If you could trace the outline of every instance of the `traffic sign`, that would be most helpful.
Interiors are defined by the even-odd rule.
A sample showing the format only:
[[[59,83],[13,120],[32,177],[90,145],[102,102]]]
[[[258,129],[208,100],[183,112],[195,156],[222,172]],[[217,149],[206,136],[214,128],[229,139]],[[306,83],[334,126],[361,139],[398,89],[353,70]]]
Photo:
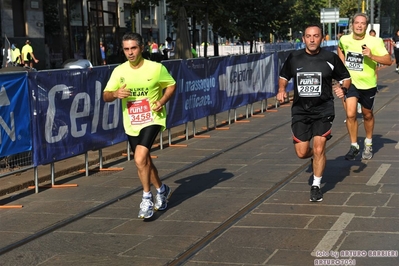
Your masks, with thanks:
[[[349,18],[339,18],[338,26],[343,27],[347,27],[349,24]]]
[[[321,8],[321,12],[320,15],[321,19],[321,23],[335,23],[339,22],[339,8]]]

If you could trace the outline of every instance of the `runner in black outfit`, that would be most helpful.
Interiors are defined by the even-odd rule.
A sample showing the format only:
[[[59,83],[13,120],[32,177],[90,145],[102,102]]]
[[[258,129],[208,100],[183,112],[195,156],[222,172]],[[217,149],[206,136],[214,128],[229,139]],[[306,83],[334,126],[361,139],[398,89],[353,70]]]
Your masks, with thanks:
[[[313,157],[313,170],[314,178],[310,194],[310,201],[314,202],[323,200],[323,196],[320,188],[321,180],[325,168],[326,160],[325,151],[326,141],[332,137],[331,132],[332,123],[335,117],[333,88],[332,83],[333,79],[338,81],[342,81],[342,87],[338,86],[334,86],[334,92],[338,98],[343,98],[351,83],[350,74],[340,59],[335,53],[322,49],[320,46],[323,40],[322,28],[318,25],[310,25],[305,28],[303,36],[303,41],[305,44],[305,49],[293,51],[286,60],[280,72],[279,87],[277,98],[280,102],[284,102],[287,97],[286,88],[290,79],[293,78],[294,86],[294,97],[291,111],[292,115],[292,129],[293,139],[297,156],[302,159]],[[310,141],[313,137],[313,150],[310,146]]]
[[[393,36],[391,41],[394,48],[394,51],[396,67],[395,71],[399,73],[399,27],[396,31],[394,36]]]

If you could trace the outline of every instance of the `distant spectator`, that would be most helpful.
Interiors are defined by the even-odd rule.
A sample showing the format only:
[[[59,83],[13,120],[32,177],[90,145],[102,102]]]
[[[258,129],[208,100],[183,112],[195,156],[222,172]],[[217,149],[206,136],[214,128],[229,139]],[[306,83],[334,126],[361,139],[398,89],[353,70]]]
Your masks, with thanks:
[[[151,53],[157,53],[159,52],[158,45],[156,42],[152,41],[151,42],[151,47],[150,45],[151,51]]]
[[[392,38],[391,42],[394,47],[394,52],[396,63],[396,72],[398,72],[399,74],[399,27],[396,31],[396,33]]]
[[[106,54],[105,47],[103,43],[104,42],[100,42],[100,50],[102,62],[103,65],[106,65]]]
[[[4,51],[1,42],[0,44],[0,68],[2,68],[3,60]]]
[[[11,59],[12,55],[11,54],[11,50],[9,46],[8,49],[4,48],[2,50],[3,60],[6,61],[1,63],[3,63],[3,67],[9,67],[7,66],[11,65],[12,61]]]
[[[297,49],[297,50],[301,48],[302,44],[301,40],[298,38],[296,38],[295,41],[295,49]]]
[[[373,29],[372,28],[369,32],[370,37],[371,36],[374,36],[375,38],[376,34],[376,31]]]
[[[16,44],[12,44],[11,47],[11,57],[13,61],[13,64],[16,66],[18,66],[22,64],[22,58],[21,53],[19,48],[14,45]]]
[[[173,60],[175,53],[175,44],[172,38],[171,37],[167,37],[165,41],[166,41],[165,44],[166,47],[168,52],[168,58],[172,58]]]
[[[337,40],[339,40],[344,34],[342,31],[338,33],[337,36]]]
[[[198,58],[198,54],[196,50],[192,45],[191,43],[191,50],[193,57],[194,58]]]
[[[165,44],[164,43],[160,43],[159,48],[160,51],[162,52],[165,47]]]
[[[39,61],[35,56],[33,52],[33,49],[31,45],[30,40],[26,40],[26,43],[22,48],[21,54],[24,62],[24,65],[27,67],[33,68],[33,62],[38,63]]]
[[[159,49],[163,58],[162,60],[167,60],[168,58],[168,50],[165,44],[163,43],[161,43],[159,47]]]

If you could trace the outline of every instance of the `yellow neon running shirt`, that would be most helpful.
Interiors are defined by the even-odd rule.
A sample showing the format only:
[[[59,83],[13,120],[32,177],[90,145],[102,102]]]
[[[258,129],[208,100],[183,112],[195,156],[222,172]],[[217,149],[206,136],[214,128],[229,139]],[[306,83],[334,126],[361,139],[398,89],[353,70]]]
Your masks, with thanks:
[[[28,54],[33,53],[33,49],[31,45],[27,44],[25,44],[22,48],[21,54],[22,52],[23,56],[23,60],[25,61],[28,61]]]
[[[12,58],[13,61],[19,64],[21,63],[20,56],[21,54],[20,49],[16,48],[13,50],[11,50]]]
[[[106,86],[104,91],[116,91],[126,83],[126,89],[129,89],[132,95],[121,100],[123,119],[123,123],[126,134],[132,136],[138,136],[141,129],[151,125],[161,125],[163,131],[166,126],[166,111],[165,106],[161,112],[152,111],[154,102],[162,98],[164,89],[169,86],[175,84],[174,78],[170,75],[165,66],[156,62],[144,59],[143,65],[137,69],[132,69],[128,61],[118,66],[114,69]]]
[[[362,45],[366,45],[370,49],[372,54],[378,56],[382,56],[388,54],[382,39],[376,37],[370,36],[366,34],[363,40],[355,40],[353,37],[353,33],[349,35],[345,35],[341,37],[338,44],[345,56],[345,64],[349,71],[351,75],[352,82],[356,87],[358,89],[368,89],[373,88],[377,86],[377,78],[375,74],[377,63],[366,56],[363,56],[362,51]]]

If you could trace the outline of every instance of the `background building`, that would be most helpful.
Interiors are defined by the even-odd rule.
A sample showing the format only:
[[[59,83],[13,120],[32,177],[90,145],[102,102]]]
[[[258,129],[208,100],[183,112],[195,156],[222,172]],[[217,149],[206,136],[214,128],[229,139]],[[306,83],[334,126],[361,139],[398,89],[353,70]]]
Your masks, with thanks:
[[[21,49],[27,38],[31,41],[35,55],[40,61],[34,68],[41,69],[60,68],[64,62],[70,59],[76,59],[85,58],[90,60],[93,65],[101,65],[101,60],[99,50],[99,41],[103,42],[107,50],[107,63],[117,63],[125,61],[120,47],[120,40],[125,32],[130,31],[141,33],[146,40],[152,39],[158,43],[163,42],[167,36],[172,36],[173,29],[168,22],[166,14],[167,9],[165,0],[162,0],[159,6],[150,7],[146,10],[136,14],[131,13],[131,0],[4,0],[0,0],[0,31],[3,45],[5,36],[13,43]]]
[[[25,43],[27,39],[29,39],[34,50],[34,54],[40,56],[37,56],[40,61],[37,67],[44,68],[45,64],[44,55],[46,54],[45,37],[43,10],[43,5],[42,0],[32,0],[28,1],[18,0],[0,0],[0,25],[1,41],[2,47],[6,35],[10,42],[15,44],[18,48],[22,49],[22,47]]]

